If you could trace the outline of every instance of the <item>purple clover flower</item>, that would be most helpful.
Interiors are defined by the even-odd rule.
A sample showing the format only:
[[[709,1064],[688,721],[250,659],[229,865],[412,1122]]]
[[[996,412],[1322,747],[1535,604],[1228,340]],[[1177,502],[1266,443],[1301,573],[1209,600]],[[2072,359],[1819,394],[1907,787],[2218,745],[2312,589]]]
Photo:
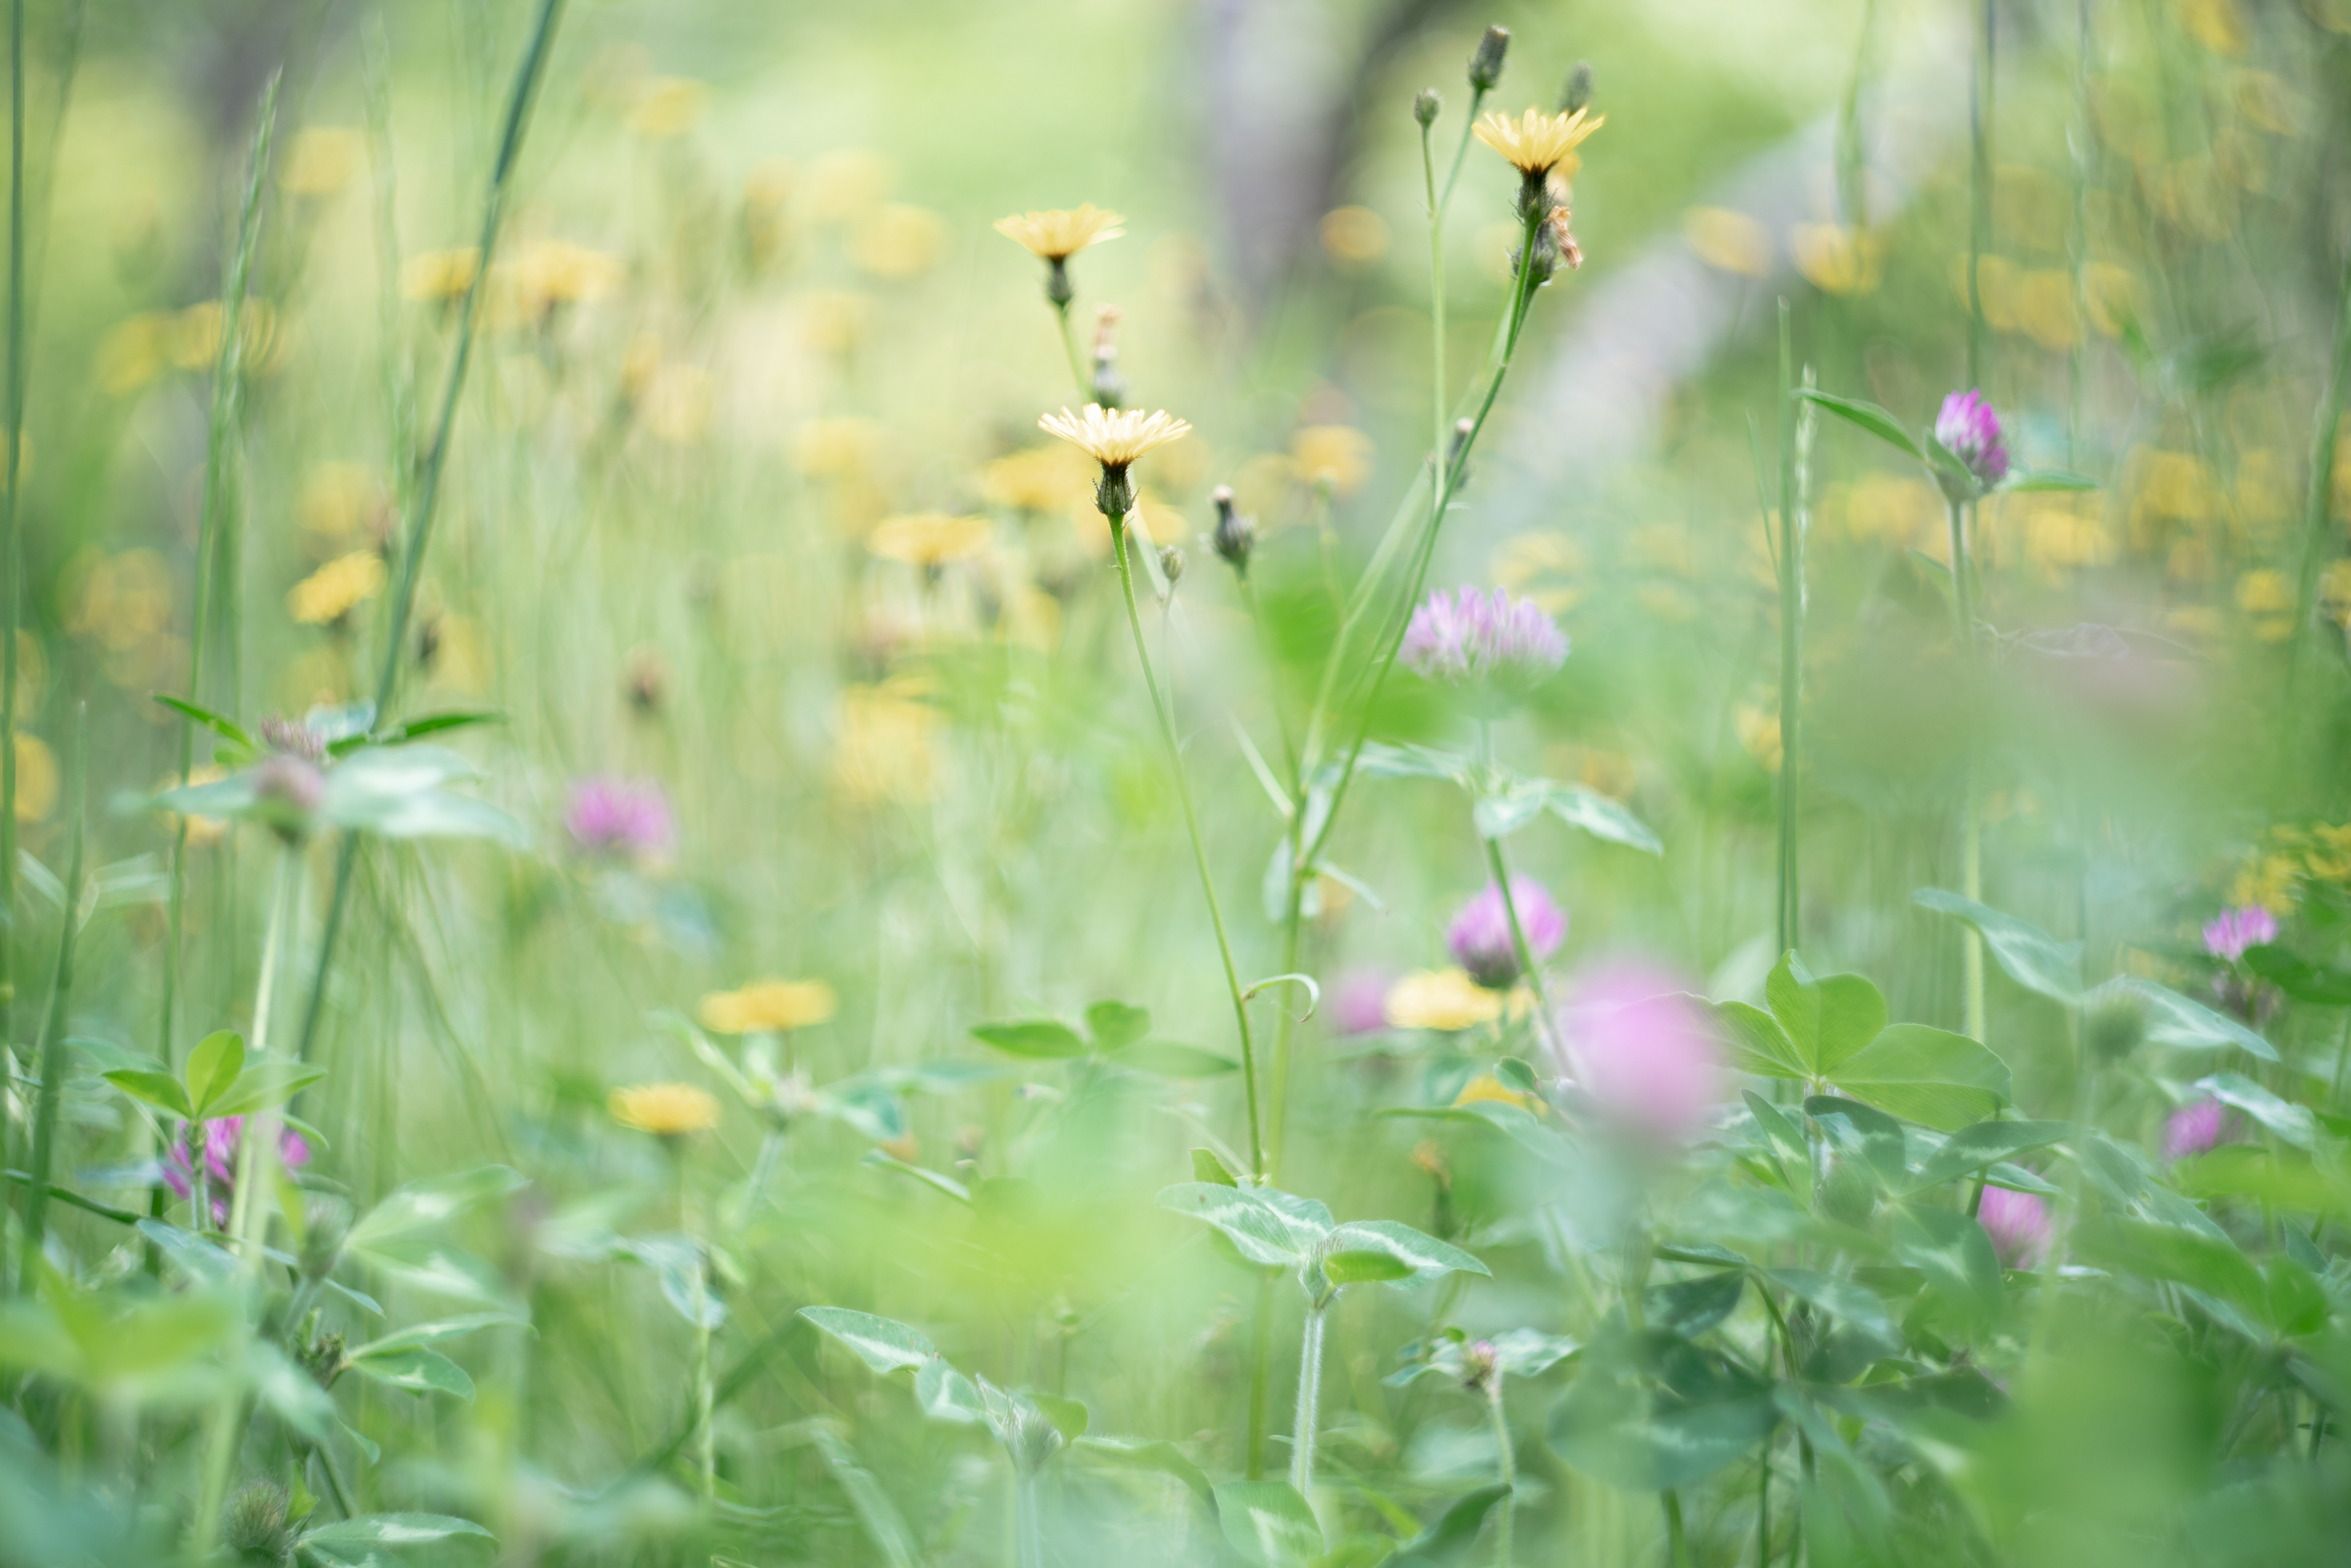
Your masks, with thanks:
[[[1357,1036],[1386,1029],[1385,999],[1392,981],[1386,973],[1374,968],[1356,968],[1343,975],[1332,988],[1326,1013],[1334,1030],[1342,1036]]]
[[[1556,670],[1568,656],[1569,641],[1539,605],[1498,588],[1488,594],[1466,584],[1450,594],[1437,589],[1413,613],[1401,650],[1405,664],[1425,679],[1457,685],[1487,685],[1524,690]]]
[[[1990,403],[1978,389],[1949,393],[1942,403],[1933,431],[1935,440],[1965,466],[1979,491],[1997,486],[2010,470],[2010,459],[2004,444],[2002,427]]]
[[[582,780],[574,785],[565,827],[578,847],[588,853],[626,856],[650,856],[665,852],[673,840],[672,816],[664,791],[657,782],[599,776]]]
[[[2218,1145],[2227,1130],[2228,1109],[2217,1101],[2202,1100],[2187,1104],[2175,1111],[2167,1121],[2164,1136],[2164,1155],[2168,1161],[2207,1152]]]
[[[1986,1185],[1982,1191],[1977,1219],[1990,1238],[2003,1266],[2013,1269],[2038,1267],[2046,1258],[2050,1237],[2050,1218],[2046,1203],[2038,1195]]]
[[[1559,1009],[1556,1028],[1568,1060],[1563,1064],[1580,1092],[1613,1121],[1643,1136],[1667,1142],[1686,1142],[1703,1131],[1723,1091],[1720,1052],[1707,1018],[1689,1000],[1687,984],[1670,974],[1636,963],[1618,962],[1590,971],[1575,986],[1571,1000]]]
[[[2260,906],[2247,906],[2228,909],[2202,927],[2202,938],[2207,954],[2229,963],[2239,962],[2247,948],[2273,942],[2279,933],[2276,919],[2270,911]]]
[[[208,1121],[204,1125],[204,1160],[214,1227],[219,1228],[228,1225],[245,1117],[239,1116]],[[162,1173],[166,1184],[177,1197],[190,1198],[194,1188],[194,1167],[188,1143],[188,1127],[183,1125],[180,1136],[168,1153]],[[289,1127],[279,1127],[279,1158],[282,1168],[293,1169],[306,1165],[312,1155],[306,1139]]]
[[[1503,990],[1516,982],[1521,972],[1506,906],[1499,883],[1490,882],[1459,911],[1448,928],[1448,946],[1455,959],[1480,986]],[[1527,877],[1512,876],[1509,890],[1532,957],[1538,964],[1558,948],[1566,933],[1569,920],[1539,882]]]

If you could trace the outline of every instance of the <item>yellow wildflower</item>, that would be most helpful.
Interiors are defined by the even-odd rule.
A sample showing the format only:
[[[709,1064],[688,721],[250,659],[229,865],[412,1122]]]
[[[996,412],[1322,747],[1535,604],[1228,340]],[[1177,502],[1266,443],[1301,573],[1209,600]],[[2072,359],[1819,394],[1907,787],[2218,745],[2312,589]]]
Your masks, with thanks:
[[[1735,711],[1734,723],[1741,744],[1766,772],[1777,773],[1782,763],[1783,745],[1780,723],[1777,716],[1754,705],[1742,704]]]
[[[1380,260],[1388,249],[1390,239],[1388,224],[1375,212],[1363,206],[1346,206],[1334,210],[1324,216],[1319,226],[1319,236],[1325,250],[1335,261],[1351,266],[1367,266]]]
[[[329,460],[315,465],[304,475],[297,510],[303,527],[324,540],[345,541],[365,530],[380,536],[387,530],[389,502],[377,472],[364,464]]]
[[[882,279],[905,280],[925,272],[934,264],[944,239],[945,225],[935,214],[914,205],[892,204],[881,207],[858,226],[849,245],[850,257],[860,269]]]
[[[1084,498],[1089,481],[1082,458],[1064,445],[1022,449],[993,460],[982,469],[979,479],[981,493],[990,501],[1027,513],[1055,511]]]
[[[1300,478],[1310,485],[1328,482],[1337,495],[1351,495],[1369,475],[1374,446],[1370,438],[1361,432],[1343,425],[1308,426],[1294,433],[1290,453]]]
[[[1683,236],[1693,253],[1709,267],[1741,277],[1760,278],[1769,271],[1774,249],[1768,229],[1747,214],[1724,208],[1700,206],[1687,209],[1683,215]]]
[[[278,183],[287,193],[300,197],[322,198],[336,193],[349,183],[364,158],[365,146],[361,133],[348,127],[319,126],[303,128],[294,135],[278,170]]]
[[[793,449],[793,465],[804,476],[812,478],[838,478],[863,472],[877,459],[884,432],[875,421],[855,417],[836,417],[809,422],[795,434]]]
[[[516,304],[526,318],[535,318],[560,306],[592,303],[615,292],[624,277],[623,265],[616,257],[561,239],[538,240],[521,248],[512,265]]]
[[[1124,469],[1148,451],[1186,436],[1193,427],[1161,410],[1145,415],[1140,410],[1108,411],[1090,402],[1079,415],[1067,409],[1040,417],[1039,428],[1081,448],[1107,469]]]
[[[384,563],[376,552],[363,550],[347,554],[331,561],[290,590],[287,597],[288,610],[298,624],[316,625],[336,623],[359,604],[380,593],[386,579]]]
[[[2282,642],[2292,634],[2296,592],[2283,572],[2272,569],[2260,569],[2243,574],[2235,586],[2235,601],[2239,610],[2248,617],[2255,637],[2262,642]]]
[[[941,719],[938,710],[920,700],[915,688],[904,682],[893,681],[871,686],[850,686],[843,691],[840,729],[833,761],[833,784],[844,800],[853,806],[867,807],[890,801],[915,805],[934,799],[938,791],[940,771],[934,735]]]
[[[625,118],[627,129],[647,139],[665,139],[677,137],[692,129],[699,120],[707,104],[708,89],[702,82],[680,77],[659,77],[649,82]]]
[[[1043,259],[1056,263],[1091,245],[1123,236],[1124,216],[1086,203],[1073,210],[1044,210],[1012,215],[995,223],[995,229]]]
[[[183,817],[187,844],[191,848],[206,846],[220,841],[226,837],[229,826],[227,819],[190,814]],[[226,777],[225,771],[218,766],[207,765],[190,769],[186,783],[191,787],[215,783]],[[158,792],[179,786],[179,781],[174,774],[158,783]],[[20,814],[23,802],[23,759],[20,751]],[[165,812],[166,818],[179,818],[179,813]]]
[[[1504,1000],[1498,993],[1478,986],[1462,968],[1410,973],[1390,989],[1383,1005],[1387,1023],[1393,1027],[1455,1032],[1492,1021],[1501,1015]]]
[[[1474,135],[1526,174],[1541,176],[1569,159],[1576,147],[1605,123],[1605,116],[1591,116],[1588,109],[1579,109],[1571,114],[1549,114],[1529,107],[1516,122],[1501,113],[1488,112],[1474,127]],[[1575,170],[1572,165],[1565,171],[1570,178]]]
[[[209,371],[220,356],[225,318],[221,302],[207,301],[187,307],[172,319],[165,341],[169,357],[177,368],[187,371]],[[245,365],[248,371],[262,375],[275,367],[278,335],[276,314],[266,302],[248,298],[242,307],[240,332]]]
[[[1585,569],[1584,551],[1566,534],[1554,531],[1537,531],[1512,536],[1496,550],[1490,569],[1494,584],[1533,601],[1548,613],[1558,615],[1576,606],[1584,592],[1569,580]]]
[[[928,512],[887,517],[877,525],[867,542],[868,551],[877,557],[927,569],[936,569],[946,563],[975,554],[987,545],[994,527],[988,517]]]
[[[20,731],[15,737],[16,782],[15,816],[21,823],[33,823],[46,819],[55,807],[59,790],[59,772],[54,753],[37,737]]]
[[[471,288],[480,268],[480,253],[477,247],[467,247],[422,252],[407,259],[402,265],[400,273],[400,294],[407,300],[446,303],[459,298]]]
[[[1513,1105],[1523,1110],[1533,1111],[1537,1104],[1533,1096],[1506,1088],[1492,1073],[1481,1073],[1470,1079],[1457,1096],[1452,1105],[1460,1107],[1488,1102]]]
[[[65,626],[73,636],[97,638],[109,651],[121,653],[151,641],[169,630],[173,608],[173,576],[161,556],[152,550],[134,549],[109,557],[91,549],[68,564],[66,601],[71,607]]]
[[[822,156],[810,166],[804,184],[804,207],[808,217],[818,223],[834,223],[853,218],[870,209],[888,194],[896,178],[894,166],[886,156],[866,149],[840,149]]]
[[[850,351],[864,336],[871,315],[871,300],[857,291],[815,290],[801,295],[801,329],[809,346],[821,353],[842,354]]]
[[[705,1091],[684,1083],[667,1082],[614,1088],[607,1097],[607,1107],[614,1120],[625,1126],[670,1138],[713,1128],[720,1121],[719,1101]]]
[[[716,402],[716,382],[710,373],[697,366],[681,364],[660,365],[645,381],[642,397],[642,413],[646,428],[659,441],[672,445],[692,445],[702,441]]]
[[[837,1012],[837,996],[832,987],[821,981],[762,980],[735,990],[707,993],[700,1001],[698,1012],[705,1026],[720,1034],[782,1033],[826,1022]]]
[[[1795,226],[1789,237],[1789,250],[1801,275],[1825,293],[1835,296],[1861,295],[1873,292],[1883,278],[1883,245],[1875,235],[1840,225],[1804,224]]]

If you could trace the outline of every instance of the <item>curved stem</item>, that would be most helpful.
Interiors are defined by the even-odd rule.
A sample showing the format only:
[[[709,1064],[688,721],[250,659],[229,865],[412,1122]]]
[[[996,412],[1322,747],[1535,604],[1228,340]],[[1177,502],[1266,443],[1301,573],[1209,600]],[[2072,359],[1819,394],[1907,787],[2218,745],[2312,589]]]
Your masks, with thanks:
[[[1253,1177],[1262,1177],[1266,1168],[1259,1105],[1256,1063],[1246,1002],[1216,894],[1185,771],[1173,715],[1154,674],[1137,604],[1124,512],[1106,513],[1114,547],[1122,592],[1137,654],[1166,749],[1195,862],[1207,902],[1234,1012],[1241,1051]]]

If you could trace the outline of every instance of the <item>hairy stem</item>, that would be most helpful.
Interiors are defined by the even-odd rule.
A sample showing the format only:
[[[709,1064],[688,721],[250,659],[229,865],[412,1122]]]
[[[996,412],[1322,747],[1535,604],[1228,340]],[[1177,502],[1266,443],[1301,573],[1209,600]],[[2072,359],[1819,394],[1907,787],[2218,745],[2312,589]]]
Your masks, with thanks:
[[[1801,690],[1804,597],[1804,531],[1801,524],[1798,471],[1798,411],[1792,349],[1791,311],[1784,297],[1779,303],[1778,323],[1779,373],[1780,514],[1778,541],[1780,620],[1779,722],[1780,730],[1778,883],[1775,952],[1786,953],[1800,942],[1799,796],[1801,773]]]
[[[59,940],[49,998],[36,1053],[38,1080],[31,1156],[22,1220],[22,1255],[16,1283],[19,1291],[30,1295],[36,1287],[43,1245],[64,1072],[64,1044],[85,869],[85,812],[83,806],[87,769],[87,705],[78,705],[64,801],[72,822],[65,903],[61,912]]]
[[[1487,1389],[1489,1416],[1497,1446],[1500,1481],[1506,1489],[1499,1502],[1496,1562],[1499,1568],[1512,1568],[1516,1470],[1514,1451],[1503,1400],[1503,1375],[1497,1367],[1492,1373]]]
[[[1981,901],[1981,743],[1976,707],[1980,697],[1975,640],[1972,578],[1968,556],[1969,515],[1959,500],[1948,500],[1947,522],[1953,583],[1956,652],[1960,663],[1966,730],[1965,774],[1961,813],[1962,847],[1961,891],[1970,901]],[[1985,998],[1982,939],[1971,924],[1962,924],[1963,1032],[1976,1041],[1983,1039]]]
[[[1301,1496],[1310,1498],[1314,1466],[1322,1356],[1327,1299],[1309,1304],[1305,1317],[1295,1413],[1293,1418],[1291,1483]]]

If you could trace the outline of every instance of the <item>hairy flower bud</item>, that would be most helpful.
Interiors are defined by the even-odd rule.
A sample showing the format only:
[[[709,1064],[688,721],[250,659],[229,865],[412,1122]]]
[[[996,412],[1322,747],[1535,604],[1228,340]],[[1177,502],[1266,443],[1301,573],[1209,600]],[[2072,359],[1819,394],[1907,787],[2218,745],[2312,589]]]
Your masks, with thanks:
[[[255,810],[281,838],[291,843],[308,836],[311,818],[323,801],[326,778],[316,765],[294,755],[280,754],[268,758],[254,772]]]
[[[1255,541],[1256,529],[1254,520],[1237,512],[1233,492],[1229,486],[1218,486],[1210,495],[1216,513],[1216,522],[1211,541],[1215,552],[1240,575],[1245,576]]]
[[[293,1561],[294,1534],[289,1522],[290,1502],[286,1490],[269,1481],[254,1481],[242,1488],[224,1506],[221,1523],[221,1542],[242,1563],[279,1565]]]
[[[1431,88],[1421,90],[1415,98],[1412,111],[1416,122],[1424,128],[1432,126],[1441,111],[1442,100],[1437,91]]]
[[[1559,112],[1572,115],[1588,106],[1592,99],[1594,80],[1593,69],[1589,61],[1578,61],[1569,74],[1560,100]]]
[[[1500,79],[1510,38],[1508,30],[1499,26],[1489,26],[1473,55],[1468,68],[1468,79],[1474,90],[1482,94],[1492,91]]]
[[[1107,516],[1115,515],[1122,517],[1134,511],[1137,505],[1136,490],[1127,465],[1104,465],[1102,475],[1095,488],[1097,510]]]
[[[1093,401],[1110,410],[1121,408],[1129,384],[1117,368],[1116,330],[1124,312],[1114,306],[1098,307],[1096,335],[1093,348],[1091,387]]]
[[[1158,557],[1161,571],[1171,590],[1183,575],[1186,565],[1184,553],[1175,545],[1161,547]]]
[[[1066,257],[1049,257],[1046,291],[1049,302],[1058,309],[1065,309],[1074,298],[1074,291],[1067,270]]]

